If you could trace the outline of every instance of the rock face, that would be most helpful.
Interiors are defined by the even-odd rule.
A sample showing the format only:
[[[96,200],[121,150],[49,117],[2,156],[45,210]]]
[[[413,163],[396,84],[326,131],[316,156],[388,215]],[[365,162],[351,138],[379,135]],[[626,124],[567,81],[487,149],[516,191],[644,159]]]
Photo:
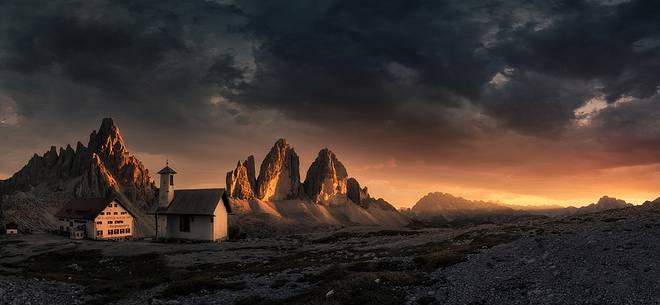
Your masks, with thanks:
[[[347,191],[347,181],[348,175],[346,170],[342,163],[337,158],[333,152],[325,148],[320,151],[317,157],[310,166],[307,172],[306,178],[304,182],[304,188],[305,192],[314,202],[325,203],[331,200],[338,195],[345,195]]]
[[[59,154],[54,146],[42,156],[34,155],[26,165],[9,179],[0,181],[0,194],[9,194],[15,191],[30,191],[33,187],[41,186],[51,190],[66,190],[73,180],[79,181],[73,187],[75,195],[81,197],[89,197],[104,194],[111,190],[120,191],[132,201],[147,204],[152,202],[155,197],[155,185],[149,174],[140,161],[130,154],[126,148],[118,128],[111,118],[104,118],[98,132],[94,130],[90,136],[89,143],[87,147],[78,141],[75,152],[68,144],[66,149],[60,148]]]
[[[125,145],[119,129],[111,118],[104,118],[98,131],[91,132],[87,148],[78,141],[75,151],[69,144],[66,148],[57,149],[53,147],[41,156],[35,154],[24,167],[8,179],[0,181],[0,195],[9,195],[19,192],[34,192],[40,198],[54,192],[60,192],[72,197],[93,197],[104,196],[113,191],[119,192],[127,198],[137,210],[135,213],[145,212],[155,200],[157,189],[147,170],[140,161],[129,153]]]
[[[349,178],[347,181],[347,196],[350,200],[359,205],[361,202],[361,191],[359,183],[355,178]]]
[[[111,173],[106,168],[98,156],[94,153],[92,156],[92,161],[89,167],[82,176],[80,181],[75,188],[75,193],[76,197],[106,197],[110,191],[120,191],[120,187]]]
[[[407,224],[411,221],[383,199],[375,199],[370,197],[366,187],[362,188],[355,178],[348,178],[347,170],[334,153],[327,149],[322,149],[308,170],[304,184],[300,184],[299,159],[295,152],[284,139],[279,139],[260,165],[260,172],[255,184],[250,183],[253,179],[254,158],[250,158],[243,162],[238,162],[236,169],[227,173],[227,189],[230,195],[230,203],[235,214],[233,221],[236,226],[246,232],[272,233],[289,225],[298,226],[335,225],[367,225],[400,226]]]
[[[299,159],[293,148],[288,145],[285,139],[279,139],[269,153],[267,154],[260,167],[260,172],[256,184],[256,194],[259,199],[268,200],[277,200],[298,199],[304,197],[302,185],[300,181],[299,164]]]
[[[238,162],[236,169],[227,173],[226,184],[227,191],[232,198],[241,199],[251,199],[255,197],[256,180],[255,175],[255,164],[253,156],[249,156],[243,163]]]

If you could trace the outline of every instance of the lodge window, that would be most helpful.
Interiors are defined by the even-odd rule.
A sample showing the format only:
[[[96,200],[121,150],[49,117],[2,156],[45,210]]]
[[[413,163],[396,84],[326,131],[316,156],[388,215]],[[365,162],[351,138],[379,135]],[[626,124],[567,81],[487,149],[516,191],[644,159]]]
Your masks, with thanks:
[[[99,222],[95,222],[97,223],[95,224],[102,225],[102,221],[97,221]]]
[[[109,205],[108,203],[108,207],[112,207],[112,206],[111,202]]]
[[[124,229],[120,229],[120,234],[124,234],[125,229],[124,231]]]
[[[181,215],[179,221],[179,226],[180,232],[190,232],[190,220],[191,220],[190,216],[185,216]]]
[[[114,212],[114,215],[118,215],[118,212]]]
[[[114,229],[114,234],[119,234],[119,229]]]
[[[109,230],[107,231],[108,235],[113,235],[113,230]]]
[[[113,221],[108,221],[107,224],[113,224]]]
[[[118,207],[118,204],[114,204],[114,207]]]
[[[174,176],[172,175],[170,175],[170,186],[174,186]]]
[[[97,232],[97,236],[102,236],[103,235],[103,231],[102,230],[98,230]]]
[[[127,228],[126,231],[127,234],[131,233],[130,232],[130,228]]]

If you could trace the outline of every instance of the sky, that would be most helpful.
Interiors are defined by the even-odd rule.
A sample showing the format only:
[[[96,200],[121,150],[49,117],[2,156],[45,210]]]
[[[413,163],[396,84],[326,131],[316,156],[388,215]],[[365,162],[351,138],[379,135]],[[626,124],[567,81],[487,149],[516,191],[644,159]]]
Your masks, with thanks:
[[[660,196],[660,22],[660,4],[652,0],[478,0],[368,0],[194,1],[154,0],[84,1],[0,0],[0,178],[7,178],[24,165],[33,154],[78,141],[86,143],[91,130],[99,127],[102,117],[114,117],[129,148],[154,173],[168,160],[179,173],[178,187],[224,187],[225,173],[252,153],[258,165],[277,138],[286,138],[300,156],[302,178],[321,147],[333,150],[352,176],[368,187],[372,196],[383,198],[399,207],[410,207],[427,192],[440,191],[468,198],[519,204],[584,205],[608,194],[637,204]]]

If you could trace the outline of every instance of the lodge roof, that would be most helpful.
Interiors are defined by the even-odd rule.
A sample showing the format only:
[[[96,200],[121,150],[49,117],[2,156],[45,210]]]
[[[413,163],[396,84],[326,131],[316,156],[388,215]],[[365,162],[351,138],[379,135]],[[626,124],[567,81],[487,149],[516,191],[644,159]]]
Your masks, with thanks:
[[[59,218],[78,219],[91,220],[95,219],[104,208],[110,203],[114,201],[118,202],[126,211],[134,217],[135,216],[122,201],[126,199],[120,199],[120,195],[112,194],[104,198],[99,197],[97,198],[75,198],[66,203],[55,215],[55,217]]]

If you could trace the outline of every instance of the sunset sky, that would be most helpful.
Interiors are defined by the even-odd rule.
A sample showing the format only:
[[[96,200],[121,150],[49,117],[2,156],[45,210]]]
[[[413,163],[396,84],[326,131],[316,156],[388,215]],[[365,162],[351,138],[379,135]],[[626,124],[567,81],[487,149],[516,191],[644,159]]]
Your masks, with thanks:
[[[519,204],[585,205],[605,194],[636,203],[660,197],[660,6],[657,1],[594,0],[482,1],[383,0],[183,1],[57,1],[0,1],[0,180],[9,177],[29,160],[33,153],[80,141],[86,144],[91,131],[98,128],[103,117],[114,117],[129,148],[154,174],[168,158],[179,174],[176,187],[224,187],[226,172],[252,153],[259,164],[278,137],[287,139],[300,156],[302,177],[320,149],[328,146],[374,197],[381,197],[398,207],[409,207],[428,192],[441,191],[468,198]]]

